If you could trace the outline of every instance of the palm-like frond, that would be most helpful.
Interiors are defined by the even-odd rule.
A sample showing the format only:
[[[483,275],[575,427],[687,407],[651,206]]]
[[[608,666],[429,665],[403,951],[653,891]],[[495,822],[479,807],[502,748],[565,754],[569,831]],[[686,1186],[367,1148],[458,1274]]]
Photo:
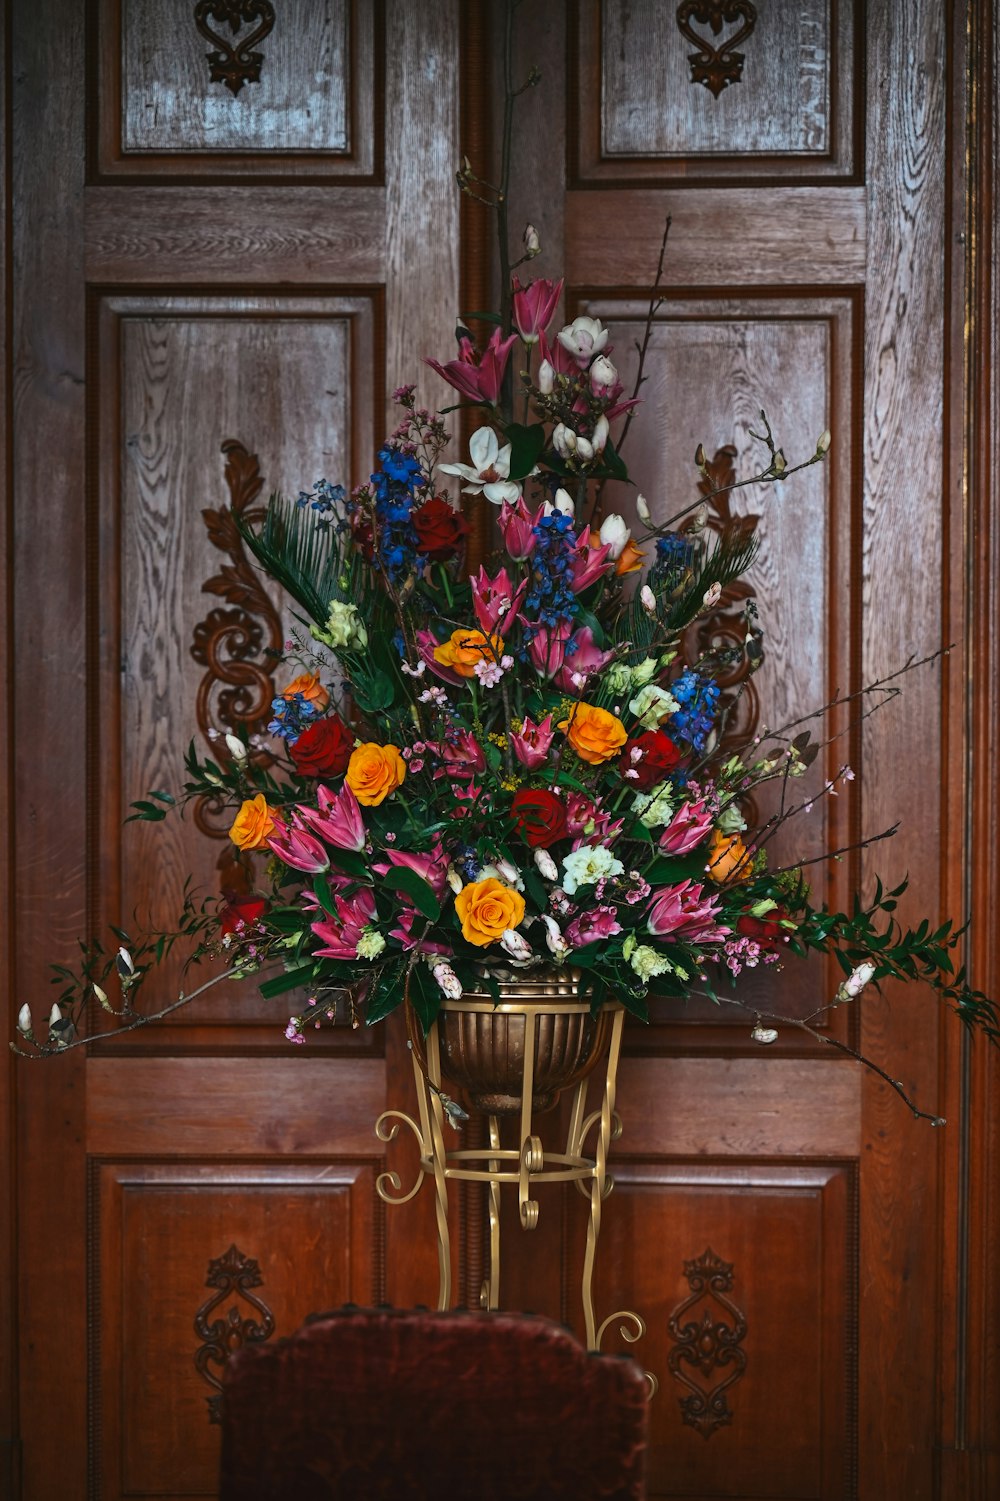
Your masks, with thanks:
[[[255,533],[244,520],[236,516],[236,524],[245,543],[269,575],[302,606],[318,625],[325,626],[331,601],[339,595],[338,580],[341,569],[341,551],[335,526],[318,526],[315,513],[310,508],[301,508],[277,494],[271,494],[260,532]]]
[[[686,591],[669,609],[667,619],[670,629],[681,630],[693,620],[703,607],[704,594],[717,582],[722,590],[746,573],[758,555],[760,544],[756,536],[740,536],[732,540],[724,537],[707,557]]]

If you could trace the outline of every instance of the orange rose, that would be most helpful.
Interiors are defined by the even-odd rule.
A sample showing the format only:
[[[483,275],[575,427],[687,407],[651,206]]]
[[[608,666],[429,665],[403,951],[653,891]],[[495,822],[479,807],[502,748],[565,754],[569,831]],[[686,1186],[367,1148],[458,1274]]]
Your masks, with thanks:
[[[752,854],[738,834],[728,836],[717,829],[713,832],[706,868],[709,879],[720,885],[729,882],[744,882],[753,878],[753,863]]]
[[[466,941],[477,946],[485,946],[499,941],[506,930],[516,928],[525,916],[525,901],[519,893],[491,877],[483,880],[466,884],[455,898],[455,906],[461,921],[463,935]]]
[[[322,684],[317,674],[303,673],[291,681],[282,691],[281,696],[286,699],[292,698],[296,693],[301,694],[303,698],[314,705],[319,712],[324,712],[328,706],[330,699],[329,692]]]
[[[473,678],[476,664],[484,660],[492,662],[501,658],[504,651],[504,640],[498,635],[488,636],[476,629],[460,629],[453,632],[447,641],[435,647],[433,653],[435,660],[466,678]]]
[[[626,743],[628,736],[622,723],[614,714],[595,706],[582,702],[576,706],[573,714],[559,724],[559,728],[565,732],[569,743],[580,758],[594,765],[599,765],[612,758]]]
[[[358,745],[351,755],[345,775],[345,784],[351,788],[360,804],[372,806],[381,804],[385,798],[400,786],[406,776],[406,764],[397,748],[392,745],[383,746],[369,742]]]
[[[273,811],[266,802],[264,794],[257,794],[253,799],[244,801],[229,831],[229,838],[240,848],[246,850],[260,849],[264,847],[268,838],[275,829],[275,821]]]
[[[622,575],[635,571],[641,568],[645,555],[644,551],[638,548],[633,540],[629,538],[615,564],[615,574]]]

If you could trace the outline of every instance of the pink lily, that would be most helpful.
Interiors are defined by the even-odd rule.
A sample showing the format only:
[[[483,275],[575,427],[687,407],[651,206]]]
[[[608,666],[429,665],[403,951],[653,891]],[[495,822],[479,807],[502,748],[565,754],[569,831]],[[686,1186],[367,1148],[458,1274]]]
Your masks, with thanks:
[[[553,628],[542,625],[533,625],[531,639],[529,645],[529,654],[535,670],[544,678],[551,678],[562,668],[565,656],[565,648],[571,634],[571,623],[567,620],[560,620],[558,626]]]
[[[565,927],[564,936],[573,948],[578,948],[621,932],[622,928],[618,922],[615,907],[601,905],[583,912]]]
[[[589,545],[589,529],[584,529],[576,539],[576,549],[573,555],[573,575],[571,581],[571,587],[574,593],[580,593],[604,574],[614,567],[610,544]]]
[[[430,852],[414,852],[391,849],[387,851],[388,861],[375,863],[372,868],[378,874],[384,876],[392,866],[409,868],[424,879],[431,887],[439,898],[444,895],[447,885],[447,873],[448,861],[439,838]]]
[[[438,678],[454,686],[464,686],[466,681],[459,673],[436,660],[433,650],[440,644],[430,630],[422,629],[415,632],[416,645],[422,660]]]
[[[359,803],[350,787],[346,783],[336,795],[323,785],[317,787],[317,809],[301,808],[301,815],[312,831],[318,834],[329,844],[341,849],[359,851],[364,848],[367,837]]]
[[[705,897],[703,886],[688,880],[673,887],[663,889],[655,895],[647,914],[647,927],[649,932],[658,936],[671,935],[692,943],[706,943],[721,939],[731,931],[729,927],[714,923],[720,904],[718,897]]]
[[[357,956],[358,945],[365,929],[376,918],[375,894],[368,888],[362,887],[350,898],[339,896],[335,897],[336,916],[311,924],[312,932],[325,942],[325,946],[312,951],[317,956],[354,960]]]
[[[275,829],[266,841],[267,845],[285,864],[294,869],[310,873],[319,873],[328,869],[330,864],[328,853],[319,839],[305,829],[297,815],[299,810],[295,810],[289,823],[275,821]]]
[[[447,945],[423,939],[415,939],[412,933],[413,924],[418,915],[413,909],[404,909],[400,914],[395,927],[389,930],[389,937],[395,939],[406,952],[416,947],[420,953],[439,955],[449,955],[451,951]]]
[[[511,558],[517,561],[524,561],[534,552],[537,542],[534,530],[543,514],[543,506],[532,513],[526,505],[523,496],[519,496],[515,504],[504,502],[498,518],[506,549]]]
[[[516,274],[513,279],[513,307],[514,319],[524,343],[530,345],[537,342],[540,333],[547,331],[562,292],[564,283],[562,279],[555,283],[542,277],[522,288]]]
[[[471,778],[485,770],[486,766],[485,756],[481,747],[470,731],[462,730],[452,738],[442,741],[433,748],[443,764],[434,773],[435,779],[445,776],[464,779]]]
[[[482,566],[477,577],[470,577],[473,605],[477,620],[483,633],[490,637],[502,623],[505,634],[518,615],[528,589],[528,580],[524,578],[515,590],[506,569],[502,568],[495,578],[490,578]]]
[[[473,401],[495,405],[498,399],[511,349],[518,337],[513,334],[503,341],[499,329],[495,329],[485,350],[480,354],[467,336],[461,337],[459,358],[444,364],[429,358],[424,361],[463,395]]]
[[[609,845],[622,826],[622,821],[612,822],[610,815],[584,794],[576,791],[568,791],[566,795],[566,819],[568,831],[575,841],[574,848],[596,839]]]
[[[551,712],[537,725],[526,715],[520,732],[509,731],[509,739],[513,752],[520,764],[529,770],[534,770],[547,762],[554,733]]]
[[[680,855],[689,853],[706,838],[712,827],[713,818],[702,800],[680,805],[667,826],[662,830],[658,846],[669,854]]]
[[[613,658],[614,652],[600,650],[596,644],[590,627],[582,627],[569,639],[577,645],[575,650],[567,649],[564,662],[555,679],[556,686],[567,693],[578,695],[585,689],[588,679],[601,671]]]

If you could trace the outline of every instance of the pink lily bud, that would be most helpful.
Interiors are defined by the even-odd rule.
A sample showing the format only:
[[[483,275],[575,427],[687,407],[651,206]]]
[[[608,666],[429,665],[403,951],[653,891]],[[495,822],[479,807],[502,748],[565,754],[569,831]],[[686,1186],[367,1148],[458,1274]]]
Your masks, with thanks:
[[[556,686],[568,693],[575,694],[580,693],[590,678],[601,671],[612,660],[613,652],[603,651],[597,647],[590,627],[582,627],[573,634],[572,641],[576,649],[566,654],[565,663],[556,676]]]
[[[323,785],[317,786],[317,809],[302,807],[298,811],[303,822],[328,843],[337,848],[359,851],[364,848],[367,837],[359,803],[350,787],[345,783],[340,792],[333,794]]]
[[[551,712],[537,725],[533,723],[529,716],[525,717],[521,732],[509,732],[509,740],[514,754],[520,764],[529,770],[535,770],[547,762],[554,734]]]
[[[529,644],[529,654],[535,670],[544,678],[550,678],[562,668],[564,660],[566,644],[571,634],[570,623],[561,619],[556,629],[541,625],[533,628],[532,638]]]
[[[712,816],[705,806],[704,801],[682,802],[668,824],[664,829],[659,839],[659,847],[665,852],[672,855],[688,854],[707,838],[712,826]]]
[[[514,504],[506,502],[502,505],[499,517],[499,524],[508,554],[516,561],[524,561],[534,552],[537,542],[534,530],[542,515],[542,507],[533,512],[529,510],[521,495]]]
[[[563,288],[563,279],[556,282],[541,278],[522,288],[516,275],[513,279],[513,308],[514,320],[524,343],[530,345],[538,341],[540,332],[547,330]]]
[[[517,617],[528,589],[528,579],[523,579],[515,590],[505,568],[501,569],[495,578],[490,578],[481,566],[478,576],[470,579],[474,612],[480,627],[485,635],[492,636],[501,624],[506,633]]]
[[[281,824],[276,819],[274,830],[266,841],[269,848],[290,868],[310,873],[320,873],[328,869],[330,864],[328,853],[320,840],[306,830],[294,813],[290,824]]]

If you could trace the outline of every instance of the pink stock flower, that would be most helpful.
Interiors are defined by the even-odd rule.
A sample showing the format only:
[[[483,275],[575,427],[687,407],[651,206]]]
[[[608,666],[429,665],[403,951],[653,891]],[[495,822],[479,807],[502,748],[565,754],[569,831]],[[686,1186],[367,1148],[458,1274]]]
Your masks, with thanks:
[[[317,809],[302,807],[299,812],[311,830],[335,848],[358,851],[364,848],[366,841],[366,833],[359,803],[352,789],[346,783],[336,795],[323,785],[316,787]]]
[[[566,649],[564,662],[555,679],[556,685],[566,693],[579,695],[586,685],[587,679],[601,671],[613,658],[614,652],[600,650],[596,645],[591,627],[582,627],[571,636],[571,643],[575,643],[575,650]]]
[[[512,334],[502,341],[499,329],[495,329],[483,353],[478,352],[469,337],[461,337],[459,358],[444,364],[428,358],[424,361],[463,395],[474,401],[495,405],[498,399],[511,349],[518,337]]]
[[[532,344],[537,342],[539,335],[547,331],[563,289],[563,279],[555,282],[541,277],[522,288],[515,274],[513,281],[513,307],[514,319],[524,344]]]
[[[504,634],[517,617],[528,589],[528,580],[524,579],[515,589],[506,571],[503,567],[494,579],[490,578],[481,566],[477,577],[470,577],[473,607],[481,630],[490,637],[502,623]]]
[[[324,942],[324,946],[313,950],[314,955],[339,959],[355,959],[361,937],[365,929],[376,917],[375,895],[368,887],[362,887],[351,897],[335,896],[336,915],[311,924],[312,932]]]
[[[330,862],[327,851],[322,843],[304,827],[298,816],[299,810],[294,810],[290,822],[286,823],[276,820],[273,832],[266,840],[267,845],[288,867],[309,873],[319,873],[328,869]]]
[[[719,899],[713,896],[705,897],[702,886],[689,880],[672,887],[663,889],[654,897],[647,915],[648,932],[658,936],[670,935],[694,943],[707,943],[723,938],[731,931],[729,927],[717,924],[714,920],[719,910]]]
[[[499,524],[509,556],[516,561],[523,561],[533,553],[537,544],[537,538],[534,530],[542,515],[544,508],[540,506],[534,513],[529,510],[522,496],[518,496],[516,503],[503,502],[499,516]]]
[[[659,847],[669,854],[680,855],[689,853],[706,838],[712,827],[712,815],[701,800],[681,804],[669,823],[663,830],[659,840]]]
[[[533,625],[531,639],[529,645],[529,656],[536,671],[544,678],[552,678],[563,666],[566,645],[571,636],[571,623],[567,620],[560,620],[558,625],[554,628],[542,625]]]
[[[614,908],[603,905],[582,913],[567,925],[564,931],[565,938],[573,948],[579,948],[586,944],[609,937],[622,931]]]
[[[554,735],[551,712],[537,726],[526,714],[520,733],[510,731],[508,736],[513,752],[520,764],[529,770],[534,770],[546,763]]]

